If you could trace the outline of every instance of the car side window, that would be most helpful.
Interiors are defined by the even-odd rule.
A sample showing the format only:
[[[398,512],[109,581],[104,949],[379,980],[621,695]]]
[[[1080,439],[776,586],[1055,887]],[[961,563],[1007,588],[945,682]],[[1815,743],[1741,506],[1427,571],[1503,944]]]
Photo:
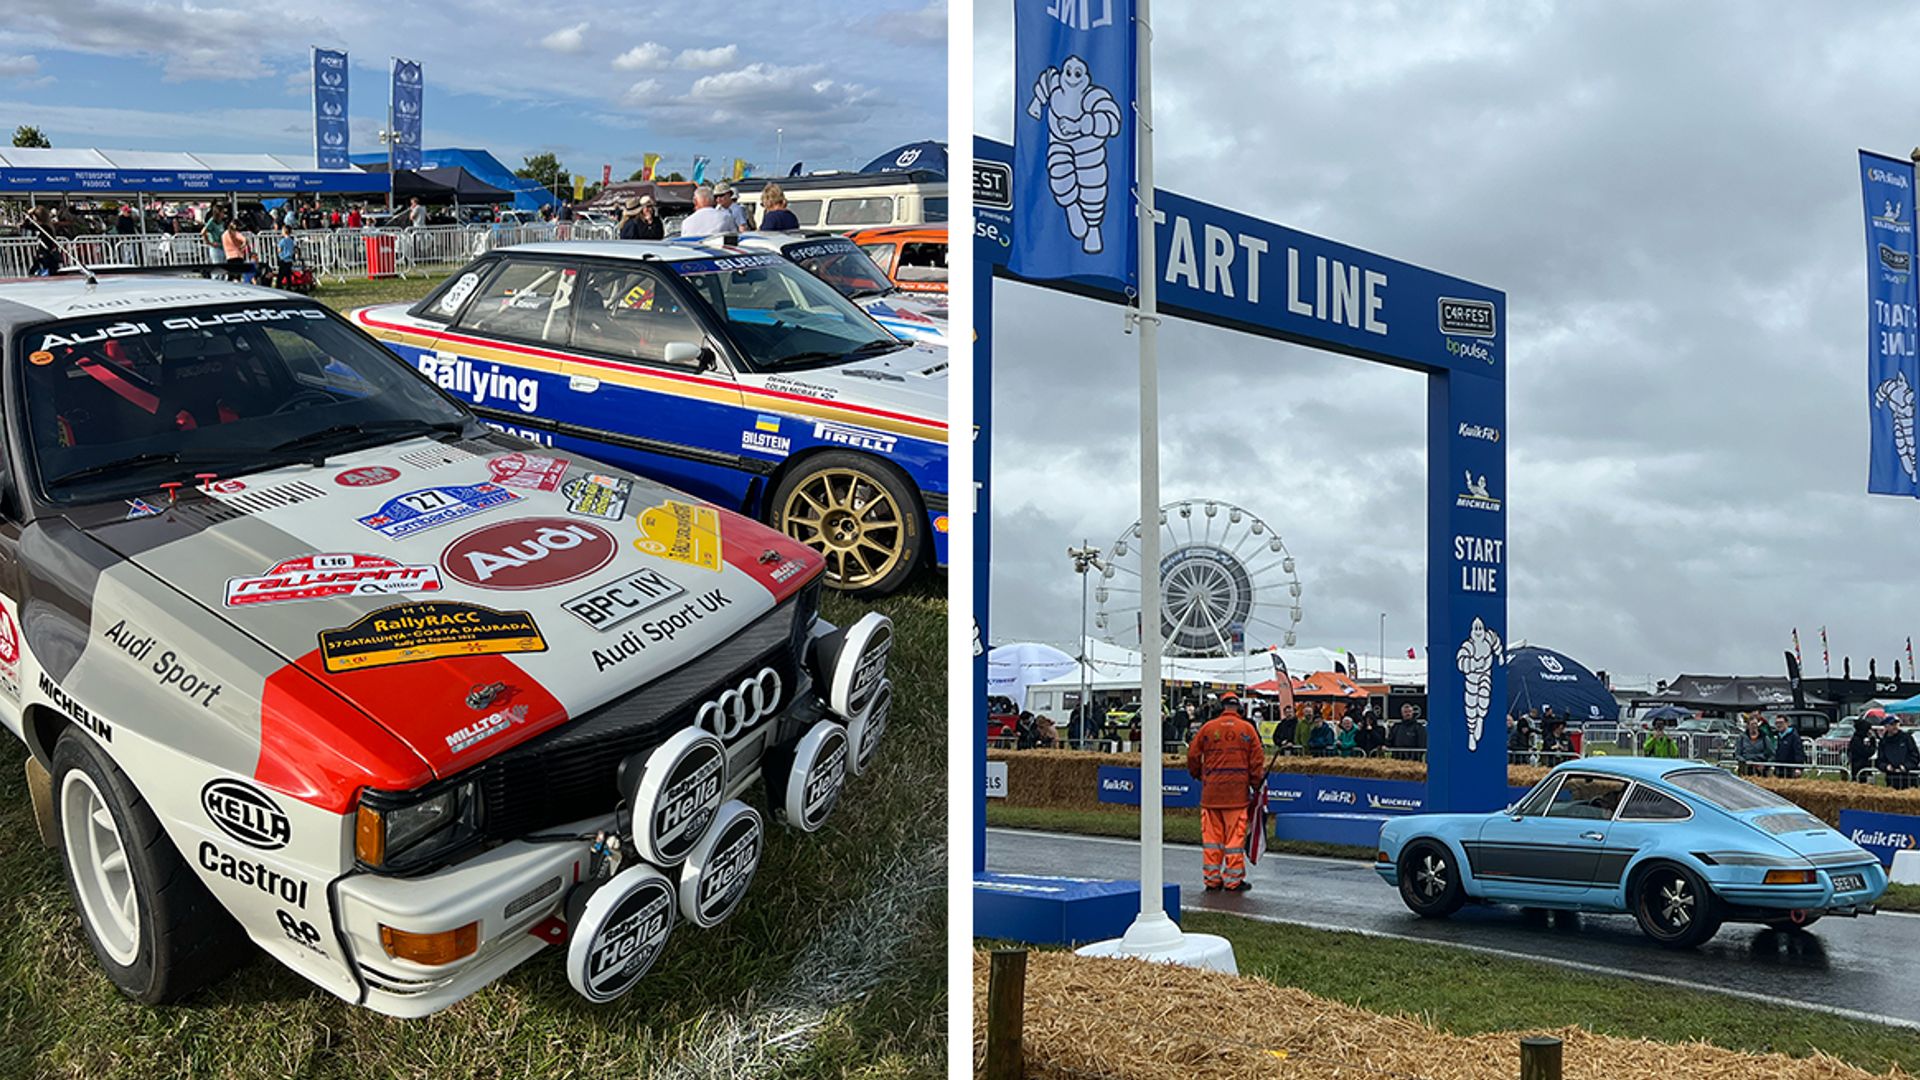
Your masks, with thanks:
[[[1683,820],[1690,817],[1691,813],[1684,803],[1642,784],[1637,786],[1629,796],[1620,815],[1621,820],[1659,821],[1664,820]]]
[[[572,340],[574,348],[652,363],[663,363],[668,342],[705,343],[705,334],[698,321],[686,309],[661,275],[647,268],[620,269],[586,269],[574,293],[576,312]]]
[[[574,268],[553,262],[507,258],[479,289],[457,322],[458,329],[486,335],[565,347],[569,339],[572,296],[577,273]]]
[[[1548,778],[1522,799],[1520,803],[1513,808],[1512,814],[1516,817],[1533,817],[1544,816],[1558,788],[1560,778],[1556,776]]]
[[[806,228],[814,227],[819,224],[822,202],[818,199],[791,200],[788,205],[788,209],[794,214],[799,225]]]
[[[1611,819],[1620,805],[1629,783],[1619,778],[1570,773],[1563,781],[1546,812],[1547,817],[1605,820]]]
[[[897,275],[901,281],[944,283],[948,281],[947,246],[942,244],[915,242],[903,245]]]
[[[894,217],[894,199],[890,196],[856,196],[831,200],[828,207],[826,222],[828,226],[877,225],[892,223]]]
[[[862,245],[862,249],[883,271],[891,274],[893,270],[892,264],[897,248],[896,244],[885,242]]]

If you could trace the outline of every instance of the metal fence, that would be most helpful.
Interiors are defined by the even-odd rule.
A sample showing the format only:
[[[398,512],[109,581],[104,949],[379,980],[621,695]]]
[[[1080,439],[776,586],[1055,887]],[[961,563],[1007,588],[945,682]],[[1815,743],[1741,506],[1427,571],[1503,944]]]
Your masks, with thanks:
[[[453,270],[490,250],[535,242],[614,239],[618,231],[613,226],[576,221],[526,224],[435,226],[416,229],[302,230],[294,232],[298,257],[319,276],[342,281],[369,276],[370,267],[382,277]],[[63,266],[178,268],[205,268],[225,262],[224,254],[204,244],[197,233],[135,235],[89,235],[60,240]],[[0,238],[0,278],[28,275],[42,242],[32,237]],[[264,230],[253,235],[254,261],[265,266],[277,262],[278,234]]]

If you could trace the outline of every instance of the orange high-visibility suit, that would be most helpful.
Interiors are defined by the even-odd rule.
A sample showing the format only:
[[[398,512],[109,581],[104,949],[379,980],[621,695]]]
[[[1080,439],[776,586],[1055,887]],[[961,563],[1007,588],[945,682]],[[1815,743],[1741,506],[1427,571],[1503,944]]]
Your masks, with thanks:
[[[1258,730],[1238,713],[1236,702],[1228,700],[1221,715],[1202,725],[1188,748],[1187,771],[1200,782],[1203,835],[1203,875],[1207,889],[1225,888],[1236,892],[1245,886],[1248,815],[1253,794],[1264,781],[1266,766]]]

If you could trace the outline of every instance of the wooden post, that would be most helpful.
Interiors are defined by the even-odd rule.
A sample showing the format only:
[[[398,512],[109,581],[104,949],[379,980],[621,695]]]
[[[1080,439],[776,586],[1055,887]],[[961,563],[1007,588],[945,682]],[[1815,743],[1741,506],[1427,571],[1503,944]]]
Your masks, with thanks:
[[[1562,1080],[1562,1040],[1553,1037],[1536,1036],[1522,1038],[1520,1042],[1521,1080]]]
[[[991,953],[987,1011],[985,1080],[1023,1080],[1024,1064],[1022,1043],[1024,992],[1027,952],[1023,949],[997,949]]]

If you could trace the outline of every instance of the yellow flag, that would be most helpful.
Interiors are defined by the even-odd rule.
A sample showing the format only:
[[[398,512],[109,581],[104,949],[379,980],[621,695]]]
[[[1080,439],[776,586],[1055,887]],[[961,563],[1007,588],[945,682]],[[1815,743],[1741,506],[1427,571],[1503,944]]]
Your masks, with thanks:
[[[735,159],[733,165],[732,180],[737,181],[747,178],[751,166],[745,159]]]
[[[655,168],[662,157],[659,153],[645,153],[643,159],[642,180],[655,180]]]
[[[578,202],[584,200],[584,185],[585,179],[583,175],[578,174],[574,174],[572,178],[573,184],[573,201]]]

